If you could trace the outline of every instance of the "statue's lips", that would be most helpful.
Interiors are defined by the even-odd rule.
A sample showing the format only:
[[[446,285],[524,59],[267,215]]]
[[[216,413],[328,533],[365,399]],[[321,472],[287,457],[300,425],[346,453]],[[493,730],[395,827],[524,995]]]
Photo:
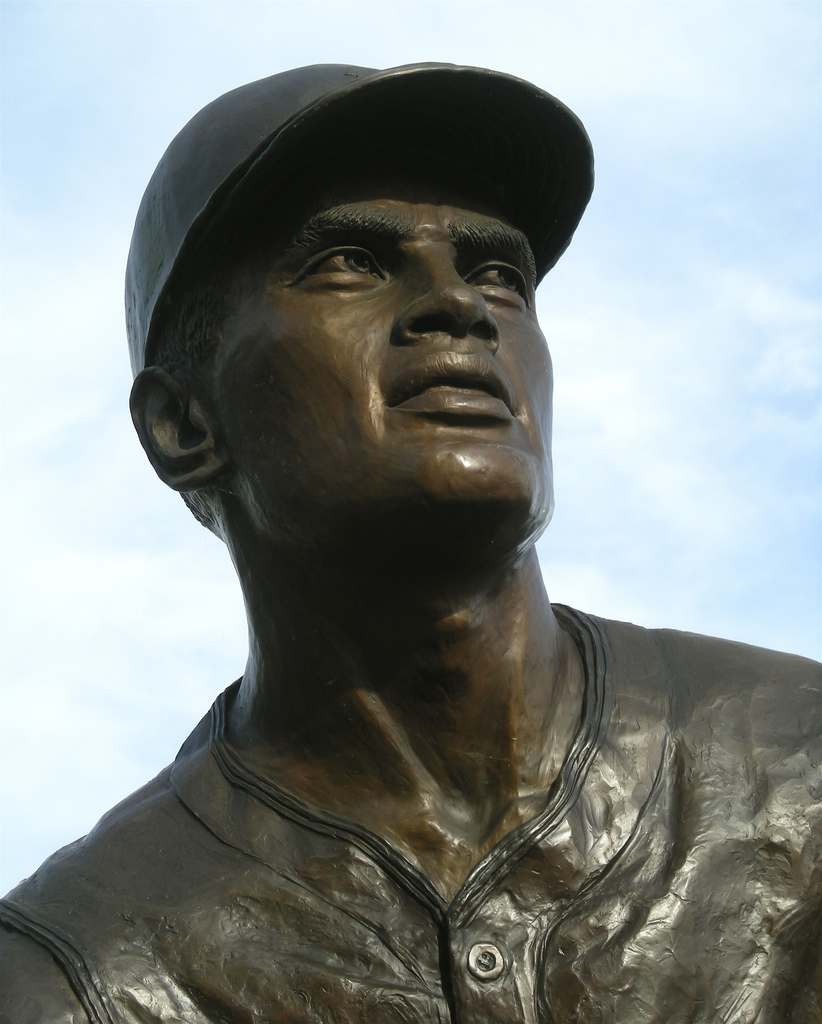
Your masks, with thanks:
[[[403,371],[391,385],[387,397],[389,407],[404,411],[447,417],[488,418],[510,422],[513,415],[513,403],[510,386],[501,372],[490,360],[482,356],[450,352],[440,352],[428,356]]]

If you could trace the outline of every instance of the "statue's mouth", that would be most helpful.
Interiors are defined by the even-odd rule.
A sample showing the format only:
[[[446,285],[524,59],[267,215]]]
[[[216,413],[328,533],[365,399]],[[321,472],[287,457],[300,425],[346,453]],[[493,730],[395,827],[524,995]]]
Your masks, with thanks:
[[[452,416],[510,421],[514,414],[511,388],[504,376],[491,360],[481,355],[443,351],[430,354],[402,371],[388,390],[387,403],[389,407],[438,416]]]

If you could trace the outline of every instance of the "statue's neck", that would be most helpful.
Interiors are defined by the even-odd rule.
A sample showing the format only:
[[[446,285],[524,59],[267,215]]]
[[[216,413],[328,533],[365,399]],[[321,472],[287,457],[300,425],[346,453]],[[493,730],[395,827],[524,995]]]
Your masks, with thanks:
[[[442,887],[449,891],[478,856],[504,832],[535,812],[560,766],[579,722],[583,675],[576,650],[555,621],[533,549],[520,566],[478,591],[434,599],[396,586],[391,601],[353,584],[349,593],[318,595],[307,579],[278,579],[277,595],[246,592],[252,652],[232,714],[229,734],[252,766],[316,805],[349,816],[413,851],[412,832],[427,851],[437,848],[456,873]],[[435,875],[445,870],[440,863],[425,865]]]

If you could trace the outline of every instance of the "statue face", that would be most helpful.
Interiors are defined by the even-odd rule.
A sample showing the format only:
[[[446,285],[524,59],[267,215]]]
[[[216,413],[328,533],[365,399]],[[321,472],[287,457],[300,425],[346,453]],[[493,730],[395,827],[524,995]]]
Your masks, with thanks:
[[[315,543],[338,529],[395,520],[413,533],[418,527],[445,538],[449,523],[508,523],[520,546],[531,542],[546,524],[552,505],[550,442],[552,372],[547,346],[536,319],[530,251],[524,236],[494,216],[455,206],[390,198],[337,203],[306,220],[293,239],[262,268],[263,285],[230,316],[213,359],[211,401],[232,470],[231,489],[255,525],[279,541]]]

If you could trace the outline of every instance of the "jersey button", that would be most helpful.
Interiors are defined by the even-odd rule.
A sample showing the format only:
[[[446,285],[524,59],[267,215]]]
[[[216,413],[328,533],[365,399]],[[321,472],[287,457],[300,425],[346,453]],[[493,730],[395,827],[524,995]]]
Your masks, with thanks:
[[[503,957],[497,946],[489,943],[478,943],[472,946],[468,954],[468,966],[471,973],[481,981],[491,981],[497,979],[503,972],[505,965]]]

